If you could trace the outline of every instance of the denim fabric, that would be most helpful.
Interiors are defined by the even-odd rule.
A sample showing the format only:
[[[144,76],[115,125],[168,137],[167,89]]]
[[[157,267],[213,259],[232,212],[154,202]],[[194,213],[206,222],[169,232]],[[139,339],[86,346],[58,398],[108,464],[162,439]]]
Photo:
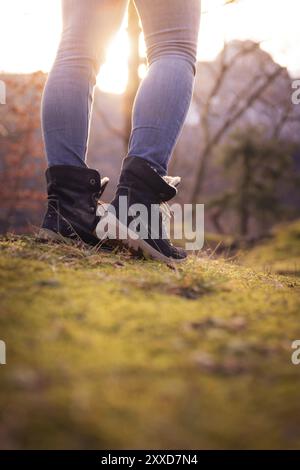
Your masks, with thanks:
[[[166,174],[168,162],[184,122],[191,100],[193,88],[200,16],[200,0],[135,0],[146,41],[149,70],[138,91],[133,109],[132,124],[128,155],[144,158],[162,175]],[[55,62],[47,80],[42,102],[42,127],[49,166],[58,165],[86,166],[86,156],[93,96],[93,91],[100,65],[104,61],[107,44],[119,28],[127,6],[127,0],[63,0],[63,31]]]

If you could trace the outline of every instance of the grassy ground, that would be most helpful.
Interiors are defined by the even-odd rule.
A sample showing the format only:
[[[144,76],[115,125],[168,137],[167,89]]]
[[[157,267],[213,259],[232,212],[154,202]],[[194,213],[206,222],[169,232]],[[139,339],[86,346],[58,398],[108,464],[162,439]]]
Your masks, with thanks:
[[[39,244],[34,239],[21,237],[2,239],[0,255],[1,275],[1,293],[0,338],[7,344],[7,364],[0,367],[0,448],[177,448],[300,448],[300,367],[291,363],[291,341],[300,338],[299,308],[300,304],[299,259],[300,225],[296,224],[286,229],[265,245],[234,261],[215,260],[206,256],[192,258],[176,271],[157,263],[134,260],[125,255],[99,254],[65,246]]]

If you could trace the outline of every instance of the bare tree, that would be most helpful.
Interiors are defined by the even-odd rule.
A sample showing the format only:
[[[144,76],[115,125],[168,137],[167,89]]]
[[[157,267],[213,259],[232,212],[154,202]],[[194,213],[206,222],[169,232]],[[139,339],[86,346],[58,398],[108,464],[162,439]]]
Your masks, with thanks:
[[[139,43],[141,31],[139,19],[133,0],[130,0],[128,7],[128,26],[127,28],[130,50],[128,65],[128,83],[123,98],[123,108],[124,124],[123,128],[116,127],[109,119],[104,110],[97,106],[97,102],[95,102],[94,111],[101,119],[102,122],[110,132],[124,142],[124,147],[127,148],[131,131],[131,120],[133,103],[140,83],[139,68],[142,62],[139,51]]]
[[[141,31],[139,20],[133,0],[130,0],[128,7],[128,33],[130,49],[128,68],[128,82],[126,91],[124,97],[125,130],[126,145],[128,142],[131,131],[131,117],[133,104],[140,83],[139,72],[139,67],[141,63],[141,60],[139,52],[139,42]]]
[[[231,44],[225,44],[218,63],[218,67],[214,74],[212,87],[207,97],[204,102],[199,100],[199,97],[195,96],[195,102],[201,105],[201,121],[202,131],[201,135],[202,145],[201,151],[198,157],[198,164],[196,170],[196,174],[191,193],[191,202],[196,203],[200,196],[207,168],[208,160],[216,147],[225,135],[232,127],[264,93],[271,84],[283,73],[284,69],[277,65],[274,70],[266,72],[265,70],[257,72],[249,78],[246,84],[235,96],[235,98],[227,111],[222,117],[222,121],[221,125],[213,134],[210,127],[210,120],[213,113],[213,102],[223,86],[228,75],[240,60],[253,53],[259,48],[259,43],[247,42],[241,44],[240,49],[232,55]]]

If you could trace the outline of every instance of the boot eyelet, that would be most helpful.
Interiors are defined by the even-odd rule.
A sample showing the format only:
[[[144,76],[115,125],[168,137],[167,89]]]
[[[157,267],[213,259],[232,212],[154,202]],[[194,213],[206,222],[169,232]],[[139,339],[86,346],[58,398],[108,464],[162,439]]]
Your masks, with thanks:
[[[93,187],[96,183],[96,180],[93,178],[90,179],[90,183]]]

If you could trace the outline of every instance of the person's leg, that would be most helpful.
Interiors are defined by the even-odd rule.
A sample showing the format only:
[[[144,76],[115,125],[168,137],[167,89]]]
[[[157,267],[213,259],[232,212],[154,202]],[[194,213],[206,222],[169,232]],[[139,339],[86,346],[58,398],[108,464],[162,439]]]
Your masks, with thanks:
[[[93,91],[100,64],[103,60],[107,43],[120,26],[128,0],[63,0],[63,29],[59,48],[55,62],[49,76],[44,92],[42,104],[42,127],[47,157],[49,166],[58,165],[86,166],[85,162],[88,140]]]
[[[137,94],[133,111],[132,128],[128,156],[136,156],[144,158],[162,175],[167,174],[167,165],[189,109],[193,89],[200,17],[200,0],[135,0],[142,24],[147,48],[147,55],[149,66],[148,74],[143,81]]]
[[[116,194],[107,213],[107,219],[103,218],[104,223],[108,222],[110,227],[107,234],[101,220],[95,231],[100,239],[118,237],[124,245],[147,256],[166,262],[182,262],[187,256],[185,251],[173,246],[165,229],[160,204],[168,201],[176,195],[176,178],[165,178],[168,162],[186,116],[191,101],[194,79],[200,15],[200,0],[135,0],[141,19],[146,41],[149,70],[138,91],[133,112],[133,123],[128,155],[124,160]],[[137,231],[132,226],[136,221],[134,212],[142,205],[144,210],[138,217]],[[139,233],[138,226],[142,229],[143,234]]]
[[[42,105],[42,125],[46,152],[49,166],[46,172],[48,207],[39,234],[40,238],[47,240],[80,240],[93,245],[99,243],[93,232],[98,222],[97,203],[106,185],[97,171],[87,167],[85,162],[88,140],[93,91],[99,66],[104,56],[106,46],[110,38],[120,25],[128,0],[63,0],[63,32],[56,59],[45,88]]]

